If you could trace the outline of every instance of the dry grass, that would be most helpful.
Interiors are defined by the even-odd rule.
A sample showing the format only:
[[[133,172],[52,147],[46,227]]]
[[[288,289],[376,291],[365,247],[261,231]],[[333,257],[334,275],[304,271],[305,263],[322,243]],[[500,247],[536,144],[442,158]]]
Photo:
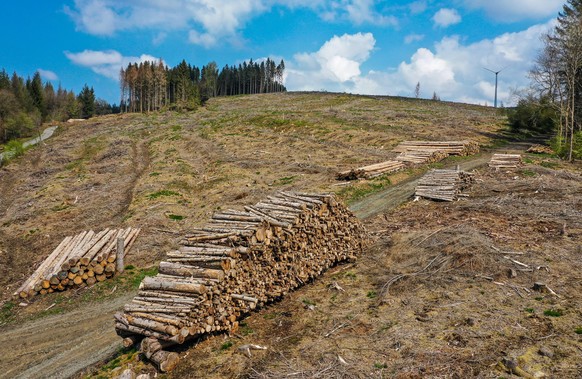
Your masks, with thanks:
[[[247,378],[482,378],[517,377],[507,368],[510,362],[533,377],[560,378],[578,378],[582,373],[579,358],[582,348],[582,338],[578,333],[582,311],[580,304],[582,259],[581,179],[579,175],[528,166],[537,175],[533,178],[513,172],[508,174],[483,171],[468,200],[452,203],[417,202],[406,204],[396,211],[367,221],[369,229],[375,232],[378,242],[355,263],[336,267],[312,284],[293,293],[280,302],[249,316],[237,336],[218,336],[201,342],[188,352],[184,362],[170,378],[204,376],[210,378],[238,377]],[[248,343],[266,345],[270,350],[256,352],[251,359],[237,352],[236,347]],[[543,282],[559,295],[532,290],[534,282]],[[226,340],[233,344],[231,348],[220,350]],[[561,234],[565,222],[567,235]],[[345,291],[337,290],[335,283]]]
[[[83,230],[109,227],[138,226],[144,229],[128,263],[141,267],[155,264],[180,236],[193,226],[204,222],[215,209],[255,202],[268,193],[289,187],[312,191],[340,191],[341,187],[333,187],[336,170],[383,160],[391,156],[390,149],[403,139],[416,138],[430,139],[471,138],[487,143],[486,136],[503,128],[504,119],[490,108],[445,103],[331,94],[300,94],[246,96],[212,99],[206,107],[194,113],[108,116],[82,123],[62,125],[56,136],[0,171],[0,281],[2,298],[6,298],[66,235],[73,235]],[[363,182],[342,193],[347,197],[376,190],[388,184],[390,178],[377,181]]]

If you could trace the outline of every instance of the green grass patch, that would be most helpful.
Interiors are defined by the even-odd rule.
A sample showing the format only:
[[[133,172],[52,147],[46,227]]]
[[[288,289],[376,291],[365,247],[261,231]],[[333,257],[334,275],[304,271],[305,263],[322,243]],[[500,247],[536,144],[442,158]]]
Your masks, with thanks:
[[[368,291],[367,295],[365,296],[371,299],[373,299],[377,297],[377,292],[375,291]]]
[[[532,314],[534,313],[534,309],[532,308],[525,308],[525,310],[524,308],[525,312]]]
[[[554,169],[556,169],[558,166],[559,168],[559,163],[555,162],[546,161],[542,161],[541,163],[540,161],[540,166],[547,168]]]
[[[534,177],[538,175],[533,171],[528,169],[524,169],[520,171],[521,174],[526,177]]]
[[[380,191],[390,186],[391,182],[387,175],[382,175],[382,176],[375,178],[371,180],[359,183],[355,183],[350,186],[342,188],[337,194],[339,197],[349,204],[359,200],[372,194]]]
[[[0,324],[6,323],[10,321],[14,318],[14,312],[13,310],[16,305],[16,303],[12,301],[6,301],[8,302],[4,303],[0,309]]]
[[[545,316],[552,317],[559,317],[563,315],[563,311],[559,309],[548,309],[543,312]]]
[[[168,217],[168,218],[172,220],[179,221],[183,220],[185,217],[186,216],[171,214],[170,214],[166,216]]]
[[[240,331],[241,335],[246,336],[253,334],[254,334],[254,330],[245,322],[240,322],[239,325],[239,333]]]
[[[276,180],[273,184],[274,185],[278,186],[285,185],[293,183],[297,176],[290,176],[288,177],[284,177]]]
[[[578,327],[575,329],[575,333],[581,335],[582,335],[582,327]]]
[[[181,194],[173,191],[167,190],[162,190],[150,194],[146,196],[150,199],[156,199],[161,197],[180,196],[181,196]]]
[[[344,275],[346,275],[344,276],[352,279],[356,279],[356,275],[355,273],[351,271],[347,271]]]
[[[51,207],[51,210],[55,212],[59,212],[67,209],[70,208],[70,205],[66,203],[64,203]]]
[[[374,368],[379,369],[386,369],[388,367],[387,364],[383,363],[374,363]]]
[[[220,346],[220,350],[222,351],[230,349],[233,345],[233,342],[229,341],[228,341],[224,343]]]
[[[159,172],[153,172],[148,175],[151,177],[155,177],[161,175],[161,173]]]

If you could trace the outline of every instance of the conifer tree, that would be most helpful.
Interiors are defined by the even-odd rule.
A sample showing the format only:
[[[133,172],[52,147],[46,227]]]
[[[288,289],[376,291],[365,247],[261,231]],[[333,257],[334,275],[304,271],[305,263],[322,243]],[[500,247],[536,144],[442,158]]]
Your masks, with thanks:
[[[86,83],[78,96],[79,106],[80,104],[81,118],[89,118],[95,115],[95,96],[93,87],[89,88]]]

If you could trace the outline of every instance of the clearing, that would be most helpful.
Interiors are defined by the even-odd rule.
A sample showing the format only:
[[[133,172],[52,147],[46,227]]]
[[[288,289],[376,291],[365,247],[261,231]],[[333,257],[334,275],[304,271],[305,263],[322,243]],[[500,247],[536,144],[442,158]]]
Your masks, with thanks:
[[[219,336],[201,342],[170,377],[210,375],[217,377],[279,377],[293,372],[309,377],[324,369],[322,376],[344,377],[415,375],[441,377],[445,366],[450,374],[498,373],[496,363],[507,356],[519,356],[538,346],[530,339],[544,337],[545,346],[553,351],[552,366],[566,378],[577,369],[571,354],[580,347],[576,286],[564,287],[561,283],[578,279],[580,260],[573,255],[580,244],[579,221],[570,212],[580,212],[578,175],[535,166],[504,176],[483,171],[469,199],[453,204],[418,202],[390,211],[409,196],[413,178],[428,168],[424,167],[339,187],[333,177],[336,171],[393,158],[392,148],[404,139],[472,139],[488,146],[504,127],[505,116],[490,108],[439,102],[332,94],[292,93],[213,99],[197,113],[107,116],[79,124],[62,125],[52,138],[0,170],[0,280],[3,302],[0,320],[3,345],[8,339],[24,338],[29,343],[11,347],[13,354],[0,362],[0,372],[30,376],[49,376],[61,367],[60,376],[67,376],[108,356],[116,349],[104,341],[116,341],[111,315],[130,296],[149,266],[153,265],[193,226],[203,224],[214,210],[250,204],[279,189],[338,192],[360,217],[367,217],[368,227],[379,240],[355,265],[337,266],[316,282],[249,317],[238,337]],[[86,290],[40,297],[24,308],[9,300],[10,295],[63,237],[85,230],[129,226],[144,228],[127,262],[136,268],[109,283]],[[535,211],[534,199],[549,203],[558,191],[564,200],[553,204],[553,210],[540,211],[548,225],[567,224],[565,236],[544,235],[545,229],[527,228],[527,216],[515,224],[502,223],[507,204],[497,204],[500,198],[514,201],[515,212]],[[547,269],[522,274],[512,279],[499,278],[514,263],[490,248],[488,243],[503,251],[518,249],[529,256],[514,258],[532,267],[548,255],[555,258]],[[59,345],[80,346],[84,338],[70,337],[106,330],[101,340],[95,339],[95,348],[80,348],[74,365],[66,361]],[[515,239],[533,237],[536,231],[553,249],[527,248],[496,239],[500,231]],[[533,280],[544,282],[562,298],[521,290]],[[236,346],[246,343],[267,344],[268,352],[257,351],[250,359],[236,352]],[[532,318],[559,325],[546,335],[529,334]],[[492,318],[502,325],[514,321],[526,328],[491,335]],[[487,153],[475,158],[448,160],[467,169],[486,163]],[[385,292],[386,283],[398,275],[417,272],[434,260],[427,272],[401,277]],[[142,370],[152,370],[127,353],[115,361],[130,360]],[[515,195],[524,191],[518,185],[540,191],[533,198]],[[560,308],[562,317],[545,316],[545,310]],[[326,287],[335,281],[346,291],[336,292]],[[546,156],[536,162],[548,165],[560,164]],[[550,374],[547,361],[535,370]],[[42,324],[54,326],[53,331],[42,331]],[[558,272],[561,282],[548,281]],[[33,339],[25,330],[38,330]],[[457,323],[470,318],[472,326]],[[315,305],[315,311],[306,310],[305,305]],[[475,276],[495,277],[495,282]],[[540,221],[530,214],[531,224]],[[580,167],[564,166],[573,172]],[[338,363],[338,354],[347,364]],[[464,340],[459,348],[455,339]]]

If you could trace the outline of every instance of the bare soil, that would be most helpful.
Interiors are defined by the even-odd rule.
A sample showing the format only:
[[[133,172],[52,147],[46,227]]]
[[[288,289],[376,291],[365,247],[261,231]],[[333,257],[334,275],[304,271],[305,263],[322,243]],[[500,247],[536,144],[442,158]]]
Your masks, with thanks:
[[[488,146],[504,127],[505,117],[490,108],[438,102],[331,94],[294,93],[215,99],[195,113],[109,116],[77,124],[61,126],[55,135],[0,171],[0,278],[2,305],[0,331],[14,340],[23,336],[27,344],[11,344],[12,353],[0,362],[0,373],[10,371],[10,376],[50,377],[59,366],[63,377],[110,356],[121,345],[113,330],[111,314],[123,304],[132,287],[110,292],[100,285],[83,293],[41,296],[24,308],[9,300],[10,295],[64,237],[84,230],[128,226],[144,228],[127,262],[140,269],[155,265],[188,229],[205,221],[213,211],[254,202],[279,189],[335,192],[352,204],[352,208],[375,232],[379,242],[353,266],[339,266],[314,283],[248,318],[238,337],[219,336],[200,342],[197,348],[183,351],[184,363],[169,377],[279,377],[290,374],[309,377],[324,369],[320,377],[389,377],[430,366],[430,358],[449,366],[456,359],[462,373],[468,367],[456,348],[444,349],[445,333],[456,324],[440,324],[452,309],[476,319],[484,314],[471,315],[464,302],[474,305],[480,313],[484,302],[524,300],[508,287],[472,277],[472,286],[487,288],[481,303],[471,303],[476,294],[464,288],[467,274],[455,273],[452,279],[433,278],[422,285],[423,275],[405,277],[392,285],[388,294],[382,288],[393,276],[423,267],[433,259],[430,249],[406,250],[408,238],[417,242],[447,223],[447,211],[467,202],[451,204],[420,202],[391,211],[410,196],[415,178],[428,167],[339,187],[333,177],[336,171],[393,158],[392,148],[403,139],[472,139]],[[107,330],[96,339],[96,347],[85,346],[71,359],[63,351],[83,343],[83,335]],[[251,359],[236,353],[236,346],[247,342],[269,345],[267,352],[257,351]],[[556,240],[561,249],[580,245],[575,219],[568,227],[568,237]],[[484,372],[494,373],[498,349],[469,368]],[[476,158],[446,162],[468,169],[483,165],[489,159],[486,152]],[[439,316],[421,324],[411,317],[426,304]],[[519,353],[523,343],[510,338],[502,356]],[[542,305],[554,305],[546,293],[533,314],[544,321]],[[573,323],[574,311],[564,305],[565,316],[549,320]],[[535,172],[536,177],[519,175],[525,185],[536,178],[554,174]],[[493,255],[501,271],[513,262]],[[129,356],[130,364],[146,371],[153,369]],[[434,215],[423,224],[408,224],[426,213]],[[562,203],[555,203],[556,226],[561,222]],[[565,299],[563,288],[549,281],[548,285]],[[336,292],[326,287],[335,281],[346,291]],[[499,180],[483,173],[483,185]],[[580,213],[578,202],[565,205]],[[568,178],[559,183],[577,189]],[[452,258],[438,267],[458,264]],[[518,273],[517,282],[533,275]],[[491,192],[493,205],[501,192]],[[449,228],[462,235],[473,231]],[[488,328],[491,323],[476,323],[479,334],[481,325]],[[419,344],[425,347],[416,353],[410,351]],[[339,365],[336,353],[349,364]],[[557,164],[551,158],[536,163]],[[571,354],[575,345],[569,341],[567,353]],[[494,239],[501,250],[509,247]],[[388,341],[408,349],[392,348]],[[485,332],[485,340],[498,341]],[[430,328],[437,337],[424,335]],[[134,278],[122,275],[120,283]],[[435,242],[430,235],[422,244]],[[314,303],[313,312],[303,307]],[[513,310],[523,317],[523,308]],[[109,370],[99,375],[113,376]],[[574,195],[564,192],[566,200]]]

